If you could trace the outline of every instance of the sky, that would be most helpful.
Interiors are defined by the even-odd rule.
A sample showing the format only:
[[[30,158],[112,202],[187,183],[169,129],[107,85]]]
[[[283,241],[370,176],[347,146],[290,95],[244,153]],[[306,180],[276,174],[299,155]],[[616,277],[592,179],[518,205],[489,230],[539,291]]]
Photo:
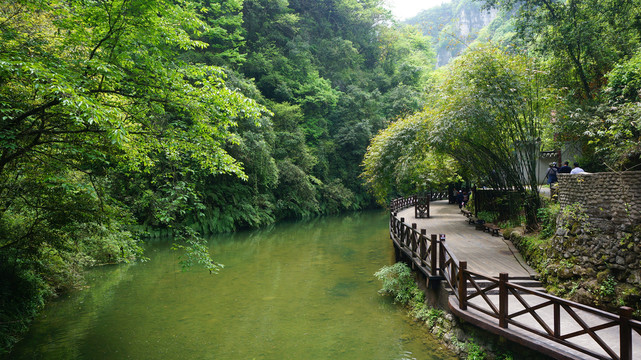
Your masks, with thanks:
[[[402,20],[413,17],[423,10],[434,7],[438,6],[442,3],[446,2],[450,2],[450,0],[386,0],[387,5],[391,9],[393,14],[397,19]]]

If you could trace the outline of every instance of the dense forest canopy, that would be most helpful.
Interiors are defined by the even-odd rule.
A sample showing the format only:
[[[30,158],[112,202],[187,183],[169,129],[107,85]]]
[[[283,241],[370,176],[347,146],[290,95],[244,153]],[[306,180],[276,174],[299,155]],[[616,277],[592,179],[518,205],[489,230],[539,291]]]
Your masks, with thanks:
[[[417,28],[395,22],[381,0],[53,0],[0,0],[0,352],[8,350],[48,297],[82,282],[81,269],[91,264],[130,261],[141,257],[145,238],[162,234],[172,235],[184,265],[200,264],[215,273],[222,267],[208,254],[204,235],[262,226],[284,219],[337,213],[386,203],[391,197],[440,187],[463,178],[499,186],[520,186],[523,192],[532,187],[532,173],[513,170],[521,160],[531,164],[533,151],[571,141],[583,147],[583,162],[590,171],[634,168],[639,165],[641,54],[639,47],[641,5],[638,0],[536,1],[452,2],[450,9],[489,9],[499,16],[478,32],[475,43],[464,43],[461,57],[435,71],[436,57],[434,42]],[[536,211],[537,199],[532,193],[528,204]]]
[[[222,267],[209,256],[203,235],[262,226],[287,218],[299,218],[365,208],[374,204],[359,178],[360,165],[371,136],[395,119],[417,112],[425,104],[423,88],[435,61],[429,40],[415,29],[396,25],[380,0],[305,1],[239,0],[55,0],[0,0],[0,351],[6,351],[49,296],[82,282],[81,269],[90,264],[130,261],[140,257],[145,237],[161,234],[172,235],[184,266],[200,263],[214,273]]]

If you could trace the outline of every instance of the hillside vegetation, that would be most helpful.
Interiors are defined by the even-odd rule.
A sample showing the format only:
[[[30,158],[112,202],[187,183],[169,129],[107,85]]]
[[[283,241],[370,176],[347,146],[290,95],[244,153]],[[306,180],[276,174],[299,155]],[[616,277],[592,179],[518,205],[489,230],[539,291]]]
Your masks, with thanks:
[[[454,9],[489,8],[497,17],[461,48],[460,57],[434,71],[437,56],[433,42],[450,41],[431,39],[416,27],[394,23],[382,0],[97,0],[0,0],[0,353],[8,350],[48,298],[81,284],[84,266],[131,261],[144,257],[141,248],[148,236],[171,235],[184,266],[202,265],[214,273],[222,268],[208,253],[204,235],[263,226],[284,219],[301,218],[366,208],[399,195],[441,187],[462,178],[495,187],[516,187],[521,192],[528,225],[535,228],[540,200],[533,188],[533,160],[541,147],[554,148],[569,140],[583,149],[581,161],[587,171],[630,169],[640,165],[641,1],[593,0],[579,2],[519,1],[453,2]],[[453,9],[435,24],[451,24]]]
[[[428,39],[414,29],[390,25],[390,14],[376,0],[356,1],[187,0],[183,1],[145,0],[64,1],[0,0],[0,353],[8,349],[49,297],[82,283],[82,269],[87,265],[133,261],[141,256],[141,245],[148,236],[172,235],[184,266],[199,264],[216,273],[222,267],[208,254],[203,235],[268,225],[282,219],[301,218],[365,208],[373,203],[358,178],[360,163],[371,136],[394,119],[420,110],[424,103],[423,87],[435,60]]]

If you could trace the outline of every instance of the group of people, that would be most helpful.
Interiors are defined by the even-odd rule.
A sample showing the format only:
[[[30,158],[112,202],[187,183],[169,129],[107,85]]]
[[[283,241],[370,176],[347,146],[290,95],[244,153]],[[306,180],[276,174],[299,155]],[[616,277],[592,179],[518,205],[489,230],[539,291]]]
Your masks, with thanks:
[[[556,162],[549,163],[549,168],[546,175],[548,185],[558,182],[558,177],[556,176],[560,173],[575,174],[586,172],[580,167],[578,162],[574,162],[574,166],[572,169],[569,165],[569,161],[565,161],[563,165],[559,169]]]

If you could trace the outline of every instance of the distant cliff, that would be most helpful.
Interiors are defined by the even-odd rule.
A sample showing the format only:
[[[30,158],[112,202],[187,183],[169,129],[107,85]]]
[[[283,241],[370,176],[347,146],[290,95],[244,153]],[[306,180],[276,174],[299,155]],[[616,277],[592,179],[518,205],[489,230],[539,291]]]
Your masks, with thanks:
[[[465,48],[478,39],[484,41],[494,39],[496,31],[501,32],[500,40],[505,39],[505,33],[509,33],[509,17],[501,15],[496,9],[482,10],[482,3],[472,0],[454,0],[450,3],[447,3],[435,8],[429,9],[420,13],[414,18],[408,19],[405,23],[417,26],[426,35],[431,36],[437,55],[437,66],[444,66],[453,58],[459,55]]]

